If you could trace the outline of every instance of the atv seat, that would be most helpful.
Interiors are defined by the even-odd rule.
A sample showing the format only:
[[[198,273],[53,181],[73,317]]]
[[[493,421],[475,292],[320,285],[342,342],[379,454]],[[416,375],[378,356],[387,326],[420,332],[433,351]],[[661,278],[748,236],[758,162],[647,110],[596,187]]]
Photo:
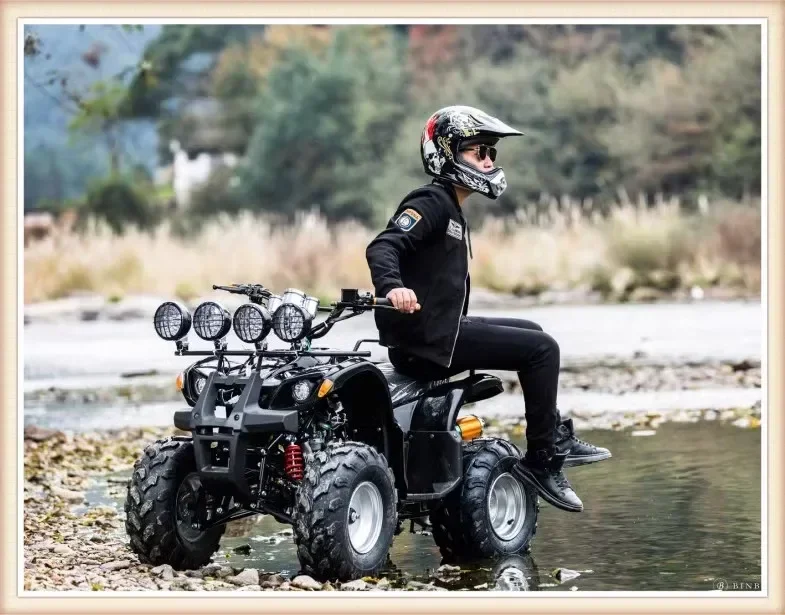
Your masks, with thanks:
[[[378,369],[381,371],[387,381],[392,401],[396,405],[412,398],[420,397],[426,391],[432,387],[434,381],[426,380],[418,380],[395,370],[393,364],[389,362],[386,362],[377,364]]]
[[[418,380],[395,370],[393,364],[389,362],[376,364],[387,380],[391,398],[393,405],[398,405],[408,400],[422,396],[425,392],[444,381]],[[466,383],[470,385],[463,403],[477,402],[494,396],[503,392],[503,387],[498,377],[483,373],[477,374],[474,370],[470,370],[468,377],[455,381],[457,383]]]

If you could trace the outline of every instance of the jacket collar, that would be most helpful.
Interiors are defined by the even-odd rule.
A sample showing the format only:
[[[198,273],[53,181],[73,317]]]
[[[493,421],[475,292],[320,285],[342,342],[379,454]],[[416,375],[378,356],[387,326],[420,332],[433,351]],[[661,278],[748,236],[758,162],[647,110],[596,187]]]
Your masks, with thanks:
[[[462,215],[462,211],[459,204],[457,199],[457,195],[455,189],[453,185],[446,181],[437,179],[433,179],[431,183],[438,186],[442,187],[449,196],[451,200],[454,205]]]

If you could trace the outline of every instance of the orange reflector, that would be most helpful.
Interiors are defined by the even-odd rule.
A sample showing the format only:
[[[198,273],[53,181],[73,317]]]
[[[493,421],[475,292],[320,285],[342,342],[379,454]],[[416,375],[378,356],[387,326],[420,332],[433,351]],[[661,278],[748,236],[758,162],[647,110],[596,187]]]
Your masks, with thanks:
[[[184,386],[184,377],[183,372],[179,373],[176,379],[176,387],[178,391],[182,391]]]
[[[318,398],[321,398],[325,396],[332,390],[333,386],[333,382],[329,379],[325,379],[321,384],[318,390],[317,395]]]
[[[463,440],[471,440],[478,437],[483,433],[484,423],[481,419],[473,415],[469,415],[459,418],[456,422],[456,428],[460,434]]]

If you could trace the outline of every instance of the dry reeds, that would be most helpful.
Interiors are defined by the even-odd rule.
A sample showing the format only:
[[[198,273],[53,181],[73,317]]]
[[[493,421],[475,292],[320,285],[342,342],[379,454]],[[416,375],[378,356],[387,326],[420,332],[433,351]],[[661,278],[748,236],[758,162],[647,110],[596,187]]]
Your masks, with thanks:
[[[511,219],[489,219],[472,234],[474,257],[471,268],[473,286],[518,294],[536,294],[547,289],[591,288],[623,301],[635,287],[652,287],[664,292],[695,285],[736,287],[754,294],[760,290],[760,205],[723,202],[703,206],[699,214],[685,215],[676,200],[660,201],[652,205],[627,201],[591,215],[587,203],[556,201],[536,218],[522,213]],[[92,224],[82,233],[63,231],[31,244],[24,252],[25,303],[63,297],[77,291],[93,291],[112,298],[140,292],[187,299],[208,292],[212,283],[259,282],[277,291],[296,286],[318,296],[334,298],[341,287],[371,288],[364,250],[375,232],[355,224],[330,225],[316,213],[302,214],[293,225],[280,226],[250,214],[219,218],[205,225],[197,236],[182,239],[165,223],[150,234],[133,230],[116,237],[107,228]]]

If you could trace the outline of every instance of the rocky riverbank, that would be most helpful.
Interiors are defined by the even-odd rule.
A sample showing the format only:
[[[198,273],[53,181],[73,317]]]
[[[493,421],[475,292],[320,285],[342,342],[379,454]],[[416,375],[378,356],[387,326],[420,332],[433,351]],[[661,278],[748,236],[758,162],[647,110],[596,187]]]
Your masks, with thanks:
[[[565,392],[578,391],[619,394],[641,391],[671,391],[737,387],[746,388],[760,388],[762,375],[760,361],[711,362],[695,363],[682,362],[660,363],[648,362],[644,357],[627,361],[579,363],[567,364],[562,367],[560,378],[560,389]],[[24,405],[54,404],[136,404],[182,400],[181,394],[174,387],[174,375],[166,376],[153,371],[134,376],[129,374],[122,383],[101,387],[78,387],[52,386],[25,391]],[[505,391],[519,392],[519,383],[513,372],[499,372],[505,383]]]
[[[433,591],[448,589],[521,589],[526,582],[521,573],[499,574],[496,566],[464,569],[446,565],[418,576],[400,572],[377,578],[367,578],[347,583],[320,583],[304,575],[261,572],[256,568],[231,566],[224,560],[231,554],[218,552],[210,564],[196,571],[177,572],[166,566],[153,567],[141,564],[128,547],[123,524],[125,515],[115,507],[106,505],[107,497],[95,498],[96,486],[110,484],[106,495],[116,499],[124,497],[126,475],[145,446],[155,439],[175,434],[174,428],[138,428],[77,434],[29,426],[25,429],[24,452],[24,586],[25,590],[127,591],[131,590],[220,591],[359,591],[382,590]],[[739,429],[757,429],[760,425],[760,404],[751,407],[719,411],[709,409],[660,413],[627,413],[584,416],[572,414],[578,430],[597,429],[628,430],[631,437],[652,436],[663,422],[720,421]],[[525,422],[521,417],[489,421],[485,434],[507,439],[521,437],[525,431]],[[537,581],[540,587],[564,585],[564,589],[573,589],[563,571],[553,571]],[[227,528],[227,535],[244,536],[256,517],[232,522]],[[266,538],[272,545],[291,540],[291,530],[286,529]],[[515,564],[514,569],[529,565],[524,562]]]

